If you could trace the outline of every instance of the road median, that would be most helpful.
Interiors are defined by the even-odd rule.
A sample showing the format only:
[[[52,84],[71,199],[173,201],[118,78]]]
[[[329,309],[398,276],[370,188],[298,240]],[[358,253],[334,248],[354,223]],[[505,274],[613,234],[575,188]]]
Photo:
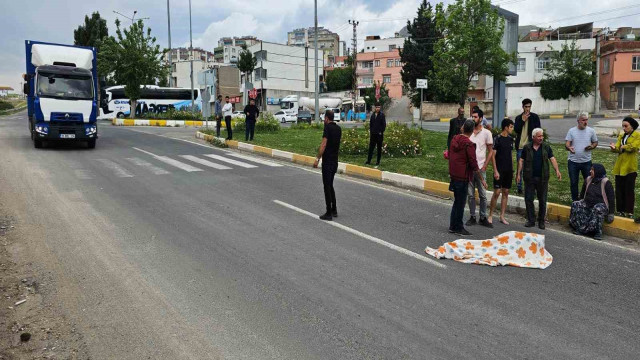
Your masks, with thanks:
[[[370,168],[347,163],[339,162],[338,172],[347,175],[370,180],[446,198],[453,198],[453,194],[449,190],[449,184],[445,182]],[[292,162],[300,165],[313,166],[315,159],[314,157],[279,150],[216,137],[212,135],[208,135],[198,131],[196,134],[196,138],[211,142],[215,139],[231,148],[239,150]],[[612,224],[604,224],[604,233],[636,242],[640,240],[640,224],[636,224],[632,219],[616,217]],[[547,203],[547,209],[548,219],[564,224],[568,224],[570,212],[570,207],[553,203]],[[508,210],[513,213],[524,214],[526,209],[523,197],[510,195],[508,201]],[[487,199],[491,198],[492,192],[487,190]]]

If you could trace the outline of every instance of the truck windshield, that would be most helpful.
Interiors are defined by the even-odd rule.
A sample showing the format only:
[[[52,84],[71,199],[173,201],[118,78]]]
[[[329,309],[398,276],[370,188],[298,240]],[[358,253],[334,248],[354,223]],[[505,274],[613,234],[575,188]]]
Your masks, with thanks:
[[[39,97],[43,97],[64,99],[85,100],[89,100],[93,99],[93,86],[91,76],[68,75],[56,74],[38,73],[37,93]]]
[[[293,108],[293,103],[291,102],[282,102],[281,105],[281,109],[289,109]]]

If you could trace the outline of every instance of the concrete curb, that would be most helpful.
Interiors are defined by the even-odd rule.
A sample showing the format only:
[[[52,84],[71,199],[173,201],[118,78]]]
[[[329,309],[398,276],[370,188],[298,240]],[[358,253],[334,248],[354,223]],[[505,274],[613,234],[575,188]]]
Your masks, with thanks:
[[[209,125],[210,126],[215,126],[215,121],[208,121],[186,120],[159,120],[137,119],[120,119],[116,118],[112,120],[112,125],[117,126],[147,126],[170,127],[200,127]]]
[[[337,172],[352,176],[373,180],[391,185],[414,190],[441,197],[453,198],[453,194],[449,190],[448,183],[401,174],[340,162]],[[283,151],[221,138],[217,138],[220,142],[224,142],[231,148],[255,153],[289,161],[295,163],[309,166],[313,165],[316,158]],[[616,217],[613,223],[604,225],[604,233],[637,242],[640,238],[640,224],[636,224],[632,219]],[[547,216],[550,221],[556,221],[564,224],[568,224],[570,213],[570,207],[553,203],[547,203]],[[515,213],[524,214],[526,210],[525,202],[523,197],[510,195],[508,201],[508,211]],[[212,141],[214,136],[205,134],[198,131],[195,138]],[[487,191],[488,202],[493,195],[493,191]]]

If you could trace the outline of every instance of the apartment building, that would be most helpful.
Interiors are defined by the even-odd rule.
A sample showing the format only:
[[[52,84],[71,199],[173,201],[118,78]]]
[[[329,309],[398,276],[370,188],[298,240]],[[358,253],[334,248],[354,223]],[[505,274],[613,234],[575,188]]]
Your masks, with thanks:
[[[366,37],[364,43],[363,48],[364,52],[377,52],[392,51],[396,49],[401,49],[404,45],[405,37],[401,37],[397,32],[395,37],[387,38],[380,38],[380,36],[375,35]]]
[[[169,61],[169,53],[171,53],[171,57],[173,62],[182,61],[191,59],[189,55],[190,53],[188,48],[181,47],[179,48],[173,48],[168,52],[164,54],[164,61],[168,63]],[[200,60],[206,62],[214,62],[214,53],[200,48],[193,48],[192,52],[192,56],[194,60]]]
[[[325,64],[329,62],[331,57],[344,55],[344,43],[342,44],[343,50],[340,49],[341,44],[339,35],[323,27],[318,27],[318,48],[322,53]],[[310,27],[308,28],[299,28],[287,33],[287,45],[291,46],[308,47],[313,48],[315,41],[315,27]]]
[[[640,41],[636,41],[636,35],[630,32],[627,36],[603,41],[600,51],[601,56],[600,61],[600,80],[599,87],[602,103],[610,110],[616,109],[621,110],[636,110],[640,104]]]
[[[385,86],[389,93],[389,96],[396,99],[401,98],[403,94],[402,91],[403,85],[400,73],[402,66],[398,48],[391,51],[367,52],[358,53],[356,64],[357,85],[358,89],[363,89],[373,87],[378,81]]]

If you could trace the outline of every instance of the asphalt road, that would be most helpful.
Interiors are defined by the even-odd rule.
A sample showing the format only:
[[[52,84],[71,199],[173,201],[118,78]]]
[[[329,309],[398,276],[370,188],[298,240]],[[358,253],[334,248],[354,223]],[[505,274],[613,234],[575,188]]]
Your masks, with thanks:
[[[547,249],[555,258],[547,270],[498,268],[416,258],[369,240],[369,235],[417,254],[456,238],[447,232],[450,201],[338,176],[336,184],[340,227],[332,226],[302,212],[321,213],[324,207],[320,173],[288,164],[263,164],[263,158],[245,159],[194,141],[192,130],[101,126],[96,150],[64,145],[35,150],[28,135],[24,112],[0,119],[0,203],[12,213],[25,240],[22,254],[50,276],[55,289],[44,295],[77,327],[93,359],[393,359],[636,358],[640,348],[637,338],[640,327],[640,253],[638,247],[609,237],[604,243],[571,235],[551,226],[545,232]],[[511,228],[500,224],[494,229],[471,227],[475,239],[488,238],[507,230],[524,230],[521,220],[513,217]]]

